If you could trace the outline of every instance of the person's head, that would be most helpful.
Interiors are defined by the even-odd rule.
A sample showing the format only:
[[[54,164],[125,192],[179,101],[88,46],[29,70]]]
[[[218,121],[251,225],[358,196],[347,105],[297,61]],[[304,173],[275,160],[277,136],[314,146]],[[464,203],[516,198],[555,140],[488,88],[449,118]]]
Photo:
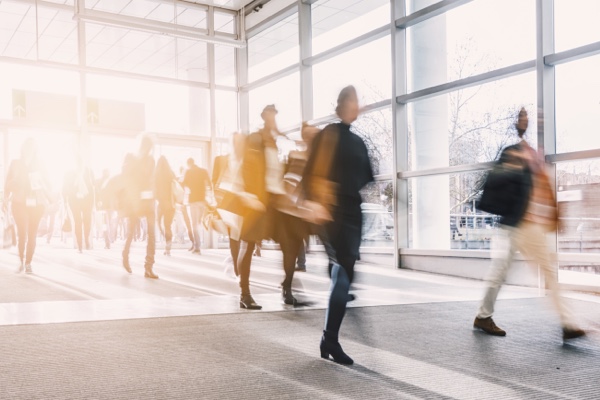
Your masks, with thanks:
[[[187,163],[186,163],[188,168],[194,167],[195,163],[194,159],[190,157],[190,158],[187,159]]]
[[[526,110],[523,106],[519,112],[517,121],[515,125],[519,138],[521,138],[522,139],[528,127],[529,120],[528,119],[528,115]]]
[[[232,135],[232,146],[233,152],[236,158],[240,159],[243,157],[246,147],[246,137],[247,136],[242,133],[237,132]]]
[[[148,134],[142,134],[139,139],[139,148],[138,155],[142,157],[151,155],[154,148],[154,141],[150,135]]]
[[[157,161],[157,164],[156,169],[162,173],[163,173],[170,170],[171,169],[167,159],[164,155],[161,155]]]
[[[356,90],[352,85],[343,88],[338,97],[337,102],[336,113],[341,120],[348,125],[354,122],[358,117],[360,111],[358,98]]]
[[[263,119],[266,128],[276,128],[276,116],[278,112],[275,106],[276,105],[270,104],[272,105],[267,105],[263,110],[261,114],[261,118]]]
[[[27,138],[23,143],[21,149],[21,160],[25,161],[28,164],[32,162],[37,156],[37,146],[33,138]]]

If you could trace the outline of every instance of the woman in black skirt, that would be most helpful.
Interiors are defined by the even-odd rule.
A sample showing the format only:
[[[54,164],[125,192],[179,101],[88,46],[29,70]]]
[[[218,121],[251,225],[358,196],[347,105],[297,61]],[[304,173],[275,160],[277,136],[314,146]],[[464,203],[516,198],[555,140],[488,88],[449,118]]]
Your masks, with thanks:
[[[326,317],[325,328],[320,345],[321,356],[328,359],[331,354],[334,361],[343,364],[352,364],[353,360],[344,352],[338,340],[339,331],[344,316],[349,295],[349,288],[354,276],[354,266],[359,256],[359,249],[361,241],[362,219],[360,190],[373,179],[372,169],[367,149],[362,139],[351,131],[351,125],[358,117],[360,111],[356,89],[352,86],[348,86],[341,91],[338,98],[336,112],[341,121],[327,126],[314,140],[313,150],[307,164],[307,172],[305,176],[305,187],[308,198],[321,204],[328,211],[320,219],[324,222],[322,239],[328,252],[330,274],[332,281],[331,292]]]

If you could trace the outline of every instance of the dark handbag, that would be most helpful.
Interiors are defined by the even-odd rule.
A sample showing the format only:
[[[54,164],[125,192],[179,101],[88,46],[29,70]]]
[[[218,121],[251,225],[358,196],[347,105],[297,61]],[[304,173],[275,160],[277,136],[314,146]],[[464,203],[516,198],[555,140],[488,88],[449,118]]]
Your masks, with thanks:
[[[515,208],[521,203],[524,195],[524,185],[526,185],[526,176],[524,170],[507,168],[498,163],[487,175],[483,187],[483,192],[476,208],[484,212],[504,217],[511,213],[514,213]]]

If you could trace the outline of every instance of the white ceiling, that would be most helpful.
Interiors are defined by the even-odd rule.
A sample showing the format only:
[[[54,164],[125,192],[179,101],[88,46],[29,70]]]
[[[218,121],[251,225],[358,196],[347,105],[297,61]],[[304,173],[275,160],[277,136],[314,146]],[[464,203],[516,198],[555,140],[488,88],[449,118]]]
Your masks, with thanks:
[[[254,0],[184,0],[191,3],[208,5],[220,7],[227,8],[234,10],[240,10],[244,6],[252,2]],[[278,0],[271,0],[274,1]]]

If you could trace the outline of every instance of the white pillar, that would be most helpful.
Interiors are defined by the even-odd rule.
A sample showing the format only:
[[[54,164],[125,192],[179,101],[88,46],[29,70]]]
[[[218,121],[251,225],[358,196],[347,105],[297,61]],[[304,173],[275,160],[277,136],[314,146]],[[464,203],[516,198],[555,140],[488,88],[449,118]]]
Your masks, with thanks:
[[[449,192],[449,175],[413,178],[413,211],[412,215],[413,247],[423,249],[450,249]],[[448,115],[447,97],[443,95],[415,102],[411,107],[412,135],[414,142],[413,169],[429,169],[449,166]],[[446,29],[445,16],[439,16],[433,21],[429,21],[413,26],[410,34],[412,87],[421,89],[447,81],[446,45]],[[437,0],[412,0],[413,9],[419,9],[437,2]]]

